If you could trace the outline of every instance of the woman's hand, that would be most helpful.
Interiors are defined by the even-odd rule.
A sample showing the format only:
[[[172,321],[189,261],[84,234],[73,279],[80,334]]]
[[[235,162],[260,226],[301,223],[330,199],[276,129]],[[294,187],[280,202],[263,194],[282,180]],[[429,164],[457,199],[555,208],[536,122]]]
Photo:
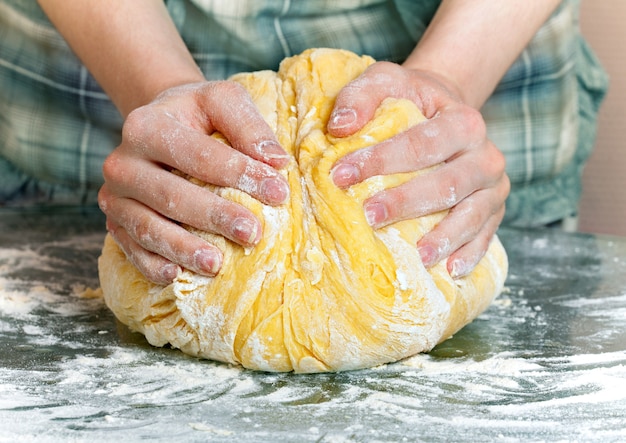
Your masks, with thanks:
[[[161,94],[149,104],[138,108],[129,114],[124,124],[121,143],[106,160],[103,169],[105,182],[99,194],[99,205],[107,217],[107,228],[132,262],[149,279],[160,284],[170,284],[182,267],[204,275],[216,275],[222,263],[222,255],[219,249],[185,230],[180,223],[221,235],[243,246],[254,246],[261,238],[261,224],[250,211],[172,173],[174,169],[211,184],[239,189],[267,204],[274,205],[284,202],[289,194],[287,182],[277,170],[289,163],[289,156],[279,145],[273,132],[262,118],[246,91],[236,83],[225,81],[198,83],[174,87]],[[210,136],[215,130],[223,134],[232,148]]]
[[[99,194],[99,203],[107,218],[108,229],[136,267],[155,283],[167,284],[176,276],[181,266],[205,275],[213,275],[221,268],[222,256],[218,249],[180,227],[181,223],[221,235],[245,246],[257,244],[261,235],[260,223],[247,209],[225,200],[171,172],[175,169],[208,183],[237,188],[268,204],[279,204],[288,197],[287,181],[275,170],[290,161],[243,88],[232,82],[207,82],[176,28],[164,3],[151,0],[112,0],[108,1],[86,0],[76,4],[61,0],[38,0],[46,13],[115,104],[125,120],[121,143],[106,160],[103,168],[105,183]],[[233,148],[209,136],[216,131],[222,132]]]
[[[504,204],[510,188],[503,155],[487,138],[485,124],[479,111],[463,103],[450,83],[430,72],[412,70],[393,63],[379,62],[371,66],[357,79],[346,86],[338,96],[328,126],[329,132],[335,136],[346,136],[355,132],[372,118],[376,109],[385,98],[390,97],[409,99],[416,103],[428,120],[386,141],[345,156],[335,164],[332,172],[333,180],[338,186],[345,188],[373,176],[415,171],[438,165],[440,166],[399,186],[376,194],[365,201],[364,208],[368,221],[373,227],[378,228],[400,220],[413,218],[448,209],[449,213],[434,229],[420,240],[417,245],[424,264],[428,267],[448,257],[447,268],[452,276],[457,277],[469,273],[483,256],[504,215]]]

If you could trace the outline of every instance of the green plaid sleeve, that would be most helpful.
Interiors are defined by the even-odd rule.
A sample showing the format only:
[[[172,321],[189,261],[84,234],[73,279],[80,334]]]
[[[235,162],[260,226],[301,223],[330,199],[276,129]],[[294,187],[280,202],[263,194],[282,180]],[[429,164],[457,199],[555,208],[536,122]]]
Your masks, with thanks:
[[[34,1],[0,0],[0,205],[43,203],[76,203],[93,202],[102,180],[101,165],[105,157],[119,142],[122,121],[113,105],[49,23]],[[547,223],[573,214],[577,211],[582,167],[593,145],[597,109],[607,87],[606,75],[578,32],[578,0],[564,0],[506,75],[482,111],[491,137],[507,158],[507,169],[512,181],[512,192],[507,204],[506,223],[528,226]],[[382,60],[402,62],[418,41],[438,7],[438,0],[318,0],[298,1],[270,0],[165,0],[169,12],[196,61],[208,79],[223,79],[237,72],[276,69],[283,58],[313,47],[339,47]]]

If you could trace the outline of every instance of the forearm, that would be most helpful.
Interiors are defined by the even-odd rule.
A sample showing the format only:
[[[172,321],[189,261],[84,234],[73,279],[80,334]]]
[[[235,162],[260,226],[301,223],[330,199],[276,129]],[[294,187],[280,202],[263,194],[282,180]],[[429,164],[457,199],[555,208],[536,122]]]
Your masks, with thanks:
[[[443,78],[460,93],[465,103],[478,109],[486,101],[508,69],[545,21],[558,5],[561,0],[542,0],[538,1],[518,0],[497,1],[489,0],[444,0],[424,35],[412,53],[405,62],[404,66],[411,69],[421,69],[436,73]]]
[[[151,101],[156,95],[172,86],[203,80],[203,76],[190,54],[172,22],[162,1],[152,0],[82,0],[78,2],[63,0],[39,0],[40,5],[74,51],[110,97],[124,116],[134,109]]]

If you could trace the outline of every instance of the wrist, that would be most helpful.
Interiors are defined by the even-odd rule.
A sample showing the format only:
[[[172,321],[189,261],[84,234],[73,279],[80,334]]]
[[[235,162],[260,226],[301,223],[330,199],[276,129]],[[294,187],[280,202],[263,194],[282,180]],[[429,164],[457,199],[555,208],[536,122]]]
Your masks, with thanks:
[[[543,0],[539,2],[530,2],[523,0],[509,0],[505,2],[495,2],[487,0],[444,0],[416,47],[406,60],[404,66],[409,69],[417,69],[435,73],[454,87],[465,104],[479,109],[493,92],[502,78],[541,26],[559,4],[560,0]]]
[[[426,53],[426,51],[422,52],[416,49],[402,65],[407,69],[419,72],[429,77],[441,85],[456,99],[476,109],[480,108],[490,95],[495,85],[486,84],[479,79],[476,79],[461,67],[448,62],[437,57],[429,57]]]
[[[171,64],[166,67],[160,63],[151,65],[150,73],[140,71],[130,72],[127,85],[129,86],[109,91],[105,90],[113,100],[121,114],[125,117],[135,109],[153,102],[156,98],[171,88],[188,84],[199,83],[205,81],[203,74],[195,64]]]

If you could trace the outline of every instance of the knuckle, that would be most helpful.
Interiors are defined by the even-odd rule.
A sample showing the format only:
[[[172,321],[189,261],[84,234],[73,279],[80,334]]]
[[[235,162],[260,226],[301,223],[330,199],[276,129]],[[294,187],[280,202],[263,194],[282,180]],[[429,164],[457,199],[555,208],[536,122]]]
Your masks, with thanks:
[[[147,216],[142,216],[133,222],[133,230],[134,236],[137,242],[144,247],[153,243],[155,238],[155,234],[156,228],[154,223],[151,217]]]
[[[485,224],[489,213],[480,210],[475,203],[465,202],[459,205],[452,210],[449,216],[457,220],[459,225],[465,228],[459,233],[458,246],[474,240]]]
[[[144,133],[147,125],[145,114],[145,107],[141,107],[136,109],[129,113],[124,122],[122,129],[122,139],[127,140],[132,143],[136,143],[139,138],[139,135]]]
[[[147,251],[137,247],[132,247],[126,253],[129,259],[140,271],[147,279],[158,284],[169,284],[168,275],[164,275],[163,268],[161,265],[161,260],[155,258]]]
[[[176,190],[160,190],[157,194],[165,209],[170,215],[174,215],[177,211],[177,209],[183,206],[183,202],[185,197],[185,194]]]
[[[386,61],[380,61],[371,65],[365,72],[366,74],[370,74],[376,77],[382,76],[386,80],[394,80],[394,74],[405,73],[404,69],[397,64],[392,62]]]
[[[229,226],[229,221],[233,219],[233,207],[237,207],[238,205],[216,195],[210,202],[205,211],[204,224],[203,228],[209,232],[220,233],[224,231],[224,227]]]
[[[405,152],[407,165],[419,165],[424,155],[425,147],[423,142],[416,131],[405,131],[406,143],[406,147]]]
[[[387,171],[386,165],[389,159],[389,155],[387,155],[386,144],[380,144],[361,151],[351,158],[352,164],[357,167],[360,172],[360,178],[363,179],[369,177],[386,173]]]
[[[443,204],[446,208],[450,208],[458,203],[459,199],[458,191],[460,183],[459,184],[460,178],[456,175],[451,174],[447,174],[442,177],[442,180],[440,185],[439,192],[440,198]]]
[[[478,242],[479,246],[479,250],[482,252],[486,251],[489,245],[491,239],[494,233],[491,229],[483,229],[476,238],[477,243]]]
[[[476,233],[476,237],[472,241],[477,244],[477,249],[480,254],[479,258],[481,258],[489,247],[491,240],[495,234],[498,224],[494,224],[493,228],[486,224],[480,231]]]
[[[103,213],[107,214],[111,203],[111,196],[106,186],[106,185],[100,188],[98,192],[97,199],[99,207]]]
[[[153,267],[148,266],[138,259],[136,258],[131,260],[133,263],[147,279],[155,283],[163,285],[169,283],[169,282],[163,274],[159,269],[153,269]]]
[[[499,149],[495,148],[494,147],[495,151],[494,164],[498,171],[499,171],[503,174],[505,173],[506,167],[506,159],[504,155]]]
[[[493,232],[495,233],[495,231],[502,221],[504,217],[506,209],[504,204],[503,204],[494,212],[493,216],[495,223],[495,228]]]
[[[487,221],[488,217],[491,213],[481,211],[477,208],[471,206],[463,218],[467,219],[467,227],[469,228],[467,231],[467,236],[471,239],[475,238],[479,233]]]
[[[502,177],[502,187],[503,201],[509,195],[511,188],[511,183],[508,174],[504,173]]]
[[[233,202],[219,198],[207,213],[206,228],[208,231],[225,237],[240,244],[250,244],[257,241],[258,233],[262,228],[254,214],[242,206]]]
[[[466,135],[472,139],[485,140],[487,132],[486,128],[486,124],[481,113],[478,110],[468,106],[464,107],[464,128],[466,132]]]
[[[455,247],[451,240],[453,238],[447,230],[439,228],[439,229],[436,228],[428,234],[428,242],[433,246],[437,256],[437,261],[438,261],[445,257],[449,256]]]
[[[504,155],[496,146],[489,142],[489,160],[485,165],[488,169],[490,175],[494,176],[500,179],[506,175],[506,160]]]
[[[347,96],[358,95],[362,94],[363,90],[372,87],[382,87],[395,86],[397,83],[397,75],[405,73],[397,64],[386,61],[379,61],[371,65],[359,76],[354,80],[348,83],[342,90],[340,94],[344,98]]]
[[[224,97],[232,97],[247,96],[248,94],[245,88],[240,84],[236,82],[227,80],[223,80],[210,83],[209,90],[211,96],[216,98],[216,99],[220,100]]]
[[[435,138],[424,135],[423,126],[418,130],[411,129],[403,133],[401,137],[405,137],[404,163],[408,170],[419,170],[431,167],[441,162],[445,161],[446,150],[441,148],[440,141]]]
[[[114,151],[104,160],[102,168],[103,176],[105,182],[110,181],[116,181],[122,176],[121,172],[123,165],[123,163],[117,151]]]
[[[411,205],[413,202],[406,186],[399,186],[394,188],[390,188],[377,194],[376,198],[386,209],[387,213],[387,217],[389,220],[402,219],[406,218],[415,212],[413,207]]]

